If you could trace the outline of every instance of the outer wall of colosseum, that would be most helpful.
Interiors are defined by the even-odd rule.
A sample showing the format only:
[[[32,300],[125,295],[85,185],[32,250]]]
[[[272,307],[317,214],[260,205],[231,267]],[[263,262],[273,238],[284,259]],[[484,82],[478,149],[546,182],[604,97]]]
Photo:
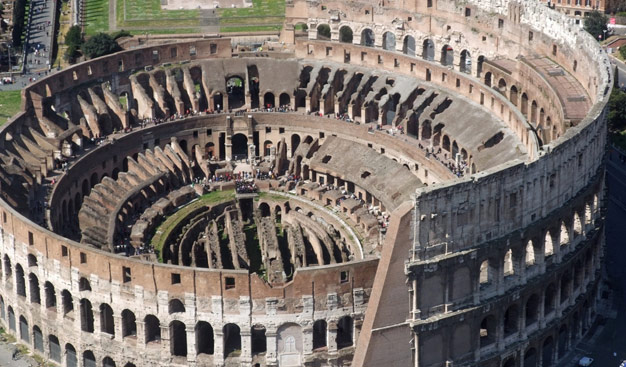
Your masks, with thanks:
[[[269,366],[311,365],[402,366],[551,366],[573,348],[595,320],[604,246],[604,158],[606,141],[605,106],[611,86],[610,66],[594,40],[561,16],[537,2],[372,1],[316,3],[296,0],[287,4],[287,19],[281,39],[293,48],[293,53],[269,52],[271,61],[266,64],[232,54],[230,40],[218,38],[135,49],[83,63],[48,77],[23,90],[23,111],[0,129],[4,165],[24,165],[16,156],[25,155],[19,135],[48,127],[42,149],[32,148],[37,174],[26,177],[2,167],[4,199],[0,204],[0,252],[1,260],[0,318],[6,329],[53,363],[64,366],[219,365],[262,363]],[[217,156],[232,157],[231,138],[238,133],[253,137],[256,131],[258,140],[276,146],[286,141],[291,159],[296,141],[331,137],[366,146],[404,166],[425,184],[393,210],[380,257],[298,270],[290,283],[276,288],[246,270],[204,269],[156,263],[115,255],[55,234],[72,224],[81,202],[95,183],[124,169],[125,157],[184,141],[187,147],[215,145]],[[76,102],[76,91],[107,82],[116,95],[135,96],[139,114],[150,114],[149,106],[160,101],[157,92],[152,97],[139,89],[144,67],[201,62],[216,63],[224,58],[232,68],[258,65],[278,73],[277,64],[294,71],[326,63],[336,69],[362,68],[418,80],[435,89],[446,91],[501,122],[517,158],[490,166],[467,146],[470,174],[458,179],[419,150],[380,132],[371,133],[367,128],[312,116],[264,114],[202,116],[129,133],[115,142],[84,153],[51,191],[49,230],[22,214],[32,197],[14,197],[5,176],[10,176],[25,186],[38,186],[53,169],[53,158],[40,152],[48,148],[61,154],[72,146],[82,146],[87,122],[58,132],[48,115],[52,106],[69,116],[97,116],[99,107]],[[318,91],[302,99],[296,88],[276,81],[259,94],[284,95],[291,106],[331,111],[339,96]],[[226,89],[212,90],[208,81],[200,87],[207,92],[209,108],[215,109]],[[457,143],[463,148],[464,137],[442,134],[433,145]],[[205,68],[192,64],[188,78],[207,81]],[[263,330],[265,348],[261,360],[255,351],[257,331]],[[383,105],[376,114],[364,107],[360,116],[370,122],[387,111]],[[115,103],[109,103],[124,127],[130,116]],[[579,92],[563,99],[561,76]],[[330,40],[318,36],[319,25],[329,25]],[[351,30],[352,40],[346,43],[346,26]],[[423,124],[414,127],[420,136],[425,130]],[[299,31],[301,23],[309,28],[305,34]]]

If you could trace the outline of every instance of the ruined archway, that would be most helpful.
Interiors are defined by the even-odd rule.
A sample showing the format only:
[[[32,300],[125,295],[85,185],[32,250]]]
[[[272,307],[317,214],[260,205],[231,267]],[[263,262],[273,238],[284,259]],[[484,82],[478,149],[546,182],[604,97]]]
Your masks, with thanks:
[[[348,26],[342,26],[339,31],[339,41],[343,43],[352,43],[353,41],[353,33],[352,29]]]
[[[410,56],[415,56],[416,54],[416,42],[414,37],[409,35],[406,35],[403,41],[403,53]]]
[[[233,76],[228,78],[226,82],[226,89],[228,97],[228,105],[229,109],[235,109],[243,107],[245,104],[245,86],[243,78],[237,76]]]
[[[435,56],[434,53],[435,47],[434,42],[430,39],[425,39],[423,42],[422,53],[422,57],[424,60],[433,61]]]
[[[395,51],[396,43],[396,38],[394,33],[388,31],[383,34],[383,43],[382,45],[384,50],[391,51]]]
[[[239,133],[232,136],[232,160],[242,160],[248,158],[248,138],[243,134]]]
[[[362,30],[361,35],[361,45],[369,47],[374,47],[375,43],[375,37],[374,33],[371,29],[367,28],[366,28]]]

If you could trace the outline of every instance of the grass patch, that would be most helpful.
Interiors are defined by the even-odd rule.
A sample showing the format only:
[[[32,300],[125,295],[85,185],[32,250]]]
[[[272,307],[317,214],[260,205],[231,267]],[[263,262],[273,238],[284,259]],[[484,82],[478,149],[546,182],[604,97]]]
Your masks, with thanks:
[[[117,17],[116,22],[118,28],[130,29],[135,28],[143,28],[150,29],[155,26],[158,27],[152,30],[156,33],[184,33],[176,31],[186,28],[199,26],[199,10],[162,10],[160,4],[160,0],[113,0],[117,1],[116,6]]]
[[[0,125],[4,124],[8,119],[16,114],[20,111],[21,105],[21,91],[0,91]]]
[[[109,31],[109,0],[88,0],[85,4],[85,32],[86,36],[90,36],[100,32],[105,32]]]
[[[151,244],[158,255],[159,261],[163,262],[162,254],[162,250],[166,240],[179,223],[191,213],[200,208],[206,206],[210,206],[230,200],[235,199],[235,194],[234,190],[230,190],[226,191],[214,191],[202,196],[197,200],[184,207],[165,219],[157,229],[152,239]]]

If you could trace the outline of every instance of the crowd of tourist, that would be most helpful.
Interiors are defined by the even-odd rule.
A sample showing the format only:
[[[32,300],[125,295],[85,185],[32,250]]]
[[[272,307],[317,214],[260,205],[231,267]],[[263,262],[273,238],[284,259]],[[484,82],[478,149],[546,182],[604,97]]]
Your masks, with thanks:
[[[252,179],[239,179],[235,181],[236,189],[236,193],[241,194],[245,194],[254,193],[258,192],[258,188],[257,186]]]

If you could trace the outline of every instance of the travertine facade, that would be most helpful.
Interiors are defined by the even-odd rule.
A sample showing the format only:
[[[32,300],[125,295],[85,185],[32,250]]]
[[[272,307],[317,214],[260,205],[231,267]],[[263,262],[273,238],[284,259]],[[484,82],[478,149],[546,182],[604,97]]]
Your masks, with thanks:
[[[605,113],[612,80],[608,60],[593,39],[568,19],[538,2],[372,1],[317,2],[296,0],[288,3],[282,51],[233,54],[230,39],[214,38],[134,49],[82,63],[40,80],[23,91],[23,110],[0,130],[1,234],[0,323],[52,363],[67,366],[186,366],[551,366],[573,348],[595,319],[603,252]],[[252,180],[221,179],[249,171],[260,194],[249,191]],[[156,255],[144,250],[150,243],[164,243]],[[213,194],[238,193],[209,202]]]

